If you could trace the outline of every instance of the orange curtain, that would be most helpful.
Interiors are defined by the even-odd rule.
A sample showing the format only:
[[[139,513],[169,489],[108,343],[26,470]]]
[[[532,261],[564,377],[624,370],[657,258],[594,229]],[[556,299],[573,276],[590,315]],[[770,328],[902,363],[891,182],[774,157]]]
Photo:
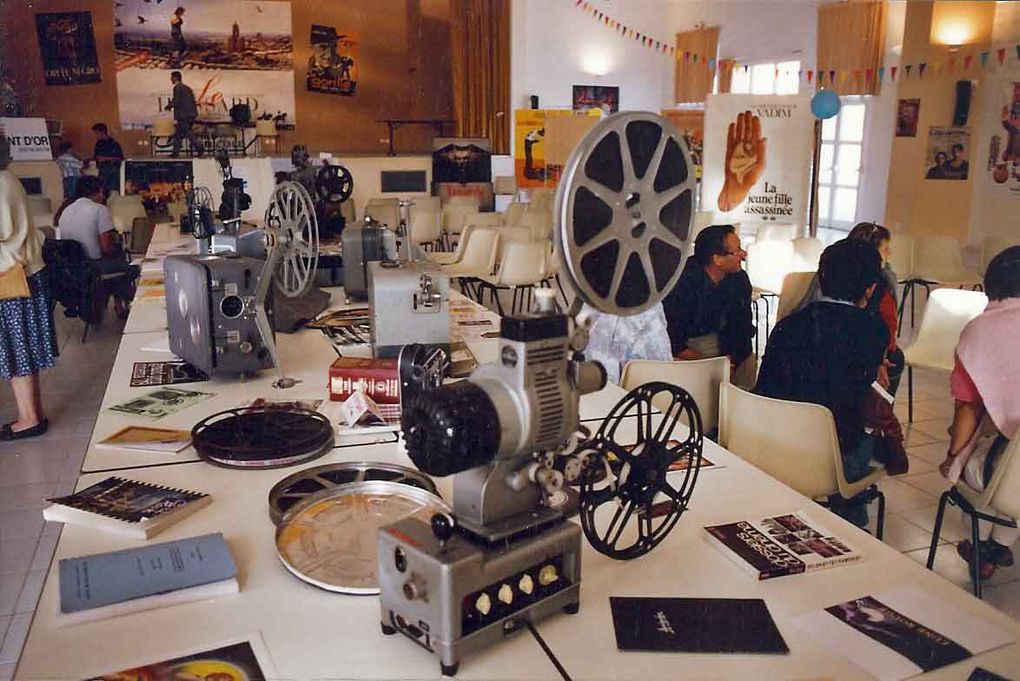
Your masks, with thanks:
[[[457,135],[465,137],[486,137],[491,139],[493,154],[508,154],[510,137],[510,0],[451,0],[451,64],[454,113],[457,123]]]
[[[719,78],[719,93],[730,93],[731,89],[733,71],[736,63],[734,59],[723,59],[718,62]]]
[[[678,33],[676,37],[676,50],[675,54],[676,66],[675,99],[676,103],[704,103],[707,97],[712,91],[714,73],[710,68],[709,60],[716,60],[720,27],[709,27],[691,31]]]
[[[880,87],[876,73],[881,65],[884,48],[886,7],[884,0],[860,0],[862,1],[819,5],[818,11],[817,56],[816,67],[819,73],[836,72],[836,81],[831,85],[827,74],[825,85],[842,95],[861,94],[878,94]]]

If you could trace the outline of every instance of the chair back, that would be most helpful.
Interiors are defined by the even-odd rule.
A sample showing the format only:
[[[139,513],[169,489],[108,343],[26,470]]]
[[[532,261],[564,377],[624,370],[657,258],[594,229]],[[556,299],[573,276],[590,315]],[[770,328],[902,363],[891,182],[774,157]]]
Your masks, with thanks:
[[[988,504],[997,511],[1011,518],[1020,519],[1020,431],[1018,431],[1000,455],[995,467],[994,473],[985,490],[988,496]]]
[[[43,244],[43,258],[49,273],[48,280],[52,299],[64,306],[69,316],[79,316],[89,323],[102,320],[94,306],[89,302],[93,300],[98,278],[94,266],[81,243],[70,239],[46,239]]]
[[[469,208],[477,212],[480,208],[480,204],[479,197],[475,195],[463,195],[461,196],[450,196],[443,200],[443,206],[453,206]]]
[[[469,216],[478,213],[477,206],[470,206],[446,203],[442,208],[442,228],[445,233],[453,235],[459,235],[464,231],[465,223],[465,219]],[[456,198],[466,198],[464,197],[453,197]]]
[[[841,455],[832,413],[823,406],[764,397],[743,390],[729,383],[722,383],[720,389],[719,424],[719,443],[737,456],[810,498],[829,496],[839,491],[842,472]]]
[[[824,245],[822,241],[813,237],[800,237],[792,240],[794,251],[792,267],[792,271],[797,272],[813,272],[817,271],[820,257],[824,249]]]
[[[928,281],[943,282],[952,282],[966,280],[974,278],[975,274],[966,272],[963,264],[962,251],[962,246],[954,237],[933,235],[916,236],[914,259],[914,277]]]
[[[419,246],[434,243],[439,240],[441,233],[441,213],[416,209],[411,211],[410,220],[409,237],[412,243]]]
[[[530,191],[530,211],[543,212],[548,212],[552,210],[555,193],[555,189],[542,187],[543,188],[535,188]]]
[[[546,244],[537,241],[511,241],[499,249],[503,251],[497,275],[497,284],[503,286],[533,286],[545,279],[545,256]],[[501,232],[499,242],[504,242]]]
[[[398,199],[386,198],[372,198],[366,204],[364,210],[364,215],[373,219],[385,225],[395,232],[400,228],[400,213]]]
[[[502,214],[495,212],[479,212],[477,211],[464,216],[464,225],[487,226],[485,227],[496,226],[494,227],[502,226]]]
[[[434,196],[416,196],[411,199],[412,204],[410,209],[412,212],[416,210],[426,210],[424,211],[439,213],[442,209],[442,202],[440,197]]]
[[[495,268],[499,242],[498,233],[495,229],[484,227],[474,227],[465,233],[462,238],[465,243],[460,261],[447,267],[449,273],[454,276],[489,276],[494,272]]]
[[[123,234],[132,230],[134,219],[139,218],[147,218],[147,213],[139,195],[128,195],[126,196],[111,196],[107,203],[111,212],[113,223],[117,232]]]
[[[779,294],[781,290],[783,279],[792,269],[794,260],[794,247],[791,240],[764,240],[758,239],[747,247],[747,272],[753,286],[762,291]]]
[[[534,240],[549,240],[552,236],[552,213],[549,211],[537,211],[532,208],[527,211],[522,217],[520,221],[520,226],[528,227]]]
[[[982,277],[987,269],[988,263],[998,254],[1010,247],[1020,245],[1020,236],[1011,236],[1007,237],[999,236],[985,236],[982,243],[982,253],[980,269]]]
[[[515,195],[517,191],[516,177],[511,175],[512,176],[498,176],[494,178],[494,193],[498,195]]]
[[[683,388],[691,395],[698,407],[704,431],[711,431],[718,427],[720,387],[723,383],[728,383],[730,375],[730,361],[726,356],[705,359],[682,361],[637,360],[629,361],[624,367],[619,385],[626,390],[630,390],[640,385],[654,381],[664,381]],[[669,396],[662,394],[653,399],[654,405],[664,411],[669,408]]]
[[[888,263],[899,281],[905,281],[914,278],[914,259],[916,242],[914,237],[909,234],[894,232],[890,244],[891,254]]]
[[[511,202],[507,207],[503,215],[503,224],[507,226],[519,226],[528,208],[528,203]]]
[[[920,327],[914,340],[904,351],[906,360],[909,365],[951,372],[954,366],[955,350],[964,327],[984,310],[987,304],[987,296],[981,292],[945,288],[934,290],[925,305]]]
[[[776,317],[776,323],[800,307],[811,291],[816,278],[816,272],[806,272],[796,271],[788,274],[784,277],[779,297],[779,302]]]
[[[171,137],[175,134],[174,122],[171,118],[163,116],[153,119],[153,126],[151,134],[154,137]]]
[[[260,137],[276,137],[278,133],[275,120],[256,119],[256,135]],[[171,121],[171,136],[173,133],[173,126]]]

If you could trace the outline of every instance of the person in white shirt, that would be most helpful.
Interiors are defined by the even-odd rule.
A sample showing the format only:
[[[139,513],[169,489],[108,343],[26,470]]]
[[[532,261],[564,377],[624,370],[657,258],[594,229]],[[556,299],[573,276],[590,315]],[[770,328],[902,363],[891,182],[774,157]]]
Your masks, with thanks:
[[[126,317],[128,307],[134,294],[135,284],[141,269],[136,265],[132,265],[124,258],[118,235],[114,227],[111,212],[105,204],[106,192],[99,178],[84,175],[78,182],[78,198],[63,209],[59,216],[58,227],[61,239],[78,241],[99,271],[104,274],[127,273],[126,277],[113,281],[109,289],[115,298],[115,306],[118,316]]]

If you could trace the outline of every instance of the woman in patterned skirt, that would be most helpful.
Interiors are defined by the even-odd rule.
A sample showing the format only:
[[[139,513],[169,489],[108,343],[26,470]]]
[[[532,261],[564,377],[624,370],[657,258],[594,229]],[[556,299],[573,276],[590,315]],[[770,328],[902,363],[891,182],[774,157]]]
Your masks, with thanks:
[[[26,297],[0,299],[0,378],[10,380],[18,410],[18,420],[0,426],[0,440],[22,439],[42,435],[49,426],[42,406],[39,371],[55,365],[54,333],[42,247],[43,235],[35,229],[28,208],[28,200],[20,181],[7,170],[10,163],[10,148],[5,138],[0,135],[0,275],[8,273],[17,266],[21,266],[27,279],[30,295]]]

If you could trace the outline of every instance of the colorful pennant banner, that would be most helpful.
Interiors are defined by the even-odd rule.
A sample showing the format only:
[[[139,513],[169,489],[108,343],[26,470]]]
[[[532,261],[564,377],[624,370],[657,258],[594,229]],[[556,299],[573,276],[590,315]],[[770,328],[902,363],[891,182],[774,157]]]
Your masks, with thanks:
[[[639,43],[644,47],[649,48],[660,54],[672,56],[676,53],[675,46],[664,41],[660,41],[636,31],[624,23],[597,9],[594,4],[585,0],[575,0],[574,6],[599,22],[617,32],[623,37]],[[700,58],[703,65],[714,70],[715,66],[715,59],[696,54],[692,55],[688,52],[684,56],[686,62],[693,58],[693,63],[697,64]]]

